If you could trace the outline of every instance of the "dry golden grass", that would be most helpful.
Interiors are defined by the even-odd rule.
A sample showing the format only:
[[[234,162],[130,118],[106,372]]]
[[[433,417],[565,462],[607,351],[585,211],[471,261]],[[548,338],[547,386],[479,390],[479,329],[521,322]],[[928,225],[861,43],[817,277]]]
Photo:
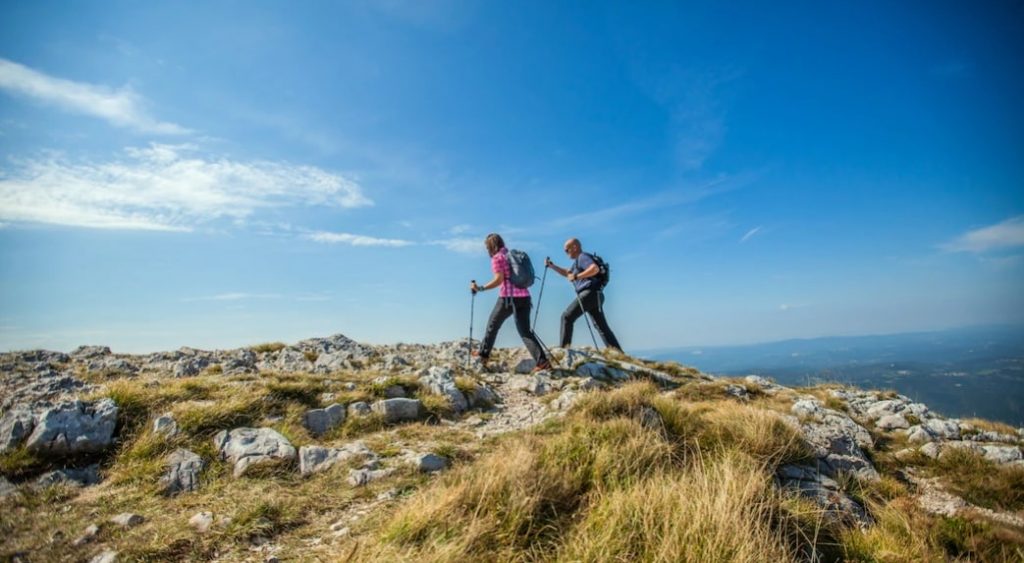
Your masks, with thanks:
[[[597,498],[565,538],[558,555],[559,560],[594,562],[614,561],[689,562],[723,561],[740,562],[791,561],[796,556],[783,536],[771,526],[779,507],[770,480],[761,466],[738,452],[731,452],[725,456],[692,466],[688,470],[659,473],[630,488],[612,491]]]

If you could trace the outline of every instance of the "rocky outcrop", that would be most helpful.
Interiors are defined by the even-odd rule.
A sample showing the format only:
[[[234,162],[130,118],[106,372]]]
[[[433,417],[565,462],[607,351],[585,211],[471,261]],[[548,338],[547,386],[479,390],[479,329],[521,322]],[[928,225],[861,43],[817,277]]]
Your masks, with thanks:
[[[432,366],[420,372],[419,377],[419,384],[431,392],[448,398],[453,410],[458,414],[468,409],[469,403],[465,396],[458,388],[454,379],[454,373],[452,369],[447,367]]]
[[[37,488],[43,488],[55,485],[88,486],[98,484],[101,480],[98,464],[93,464],[88,466],[80,468],[63,468],[47,472],[36,478],[33,485]]]
[[[37,417],[32,432],[25,440],[25,447],[29,450],[40,454],[52,456],[66,456],[83,453],[101,452],[112,445],[118,409],[111,399],[102,399],[95,402],[88,403],[77,400],[62,403],[54,407],[43,410]]]
[[[230,431],[221,431],[214,438],[214,444],[220,454],[220,458],[234,464],[234,477],[241,477],[252,467],[270,465],[289,462],[296,458],[296,450],[286,438],[271,428],[237,428]]]
[[[306,476],[325,471],[338,464],[358,459],[372,461],[378,458],[363,442],[354,442],[339,448],[331,448],[316,446],[304,446],[299,449],[300,474]]]
[[[394,423],[406,421],[414,421],[421,418],[424,411],[422,403],[418,400],[403,398],[393,398],[374,402],[371,406],[372,411],[382,416],[385,422],[390,423]]]
[[[27,409],[22,407],[13,409],[5,413],[0,419],[0,453],[16,447],[22,443],[31,432],[35,424],[33,414]]]
[[[346,409],[343,405],[337,404],[333,404],[325,408],[319,409],[313,409],[307,412],[304,417],[304,424],[313,436],[319,436],[340,425],[345,421],[346,415]]]
[[[790,411],[800,419],[799,426],[807,443],[818,457],[818,471],[834,478],[843,472],[853,473],[863,478],[878,479],[878,473],[865,454],[864,449],[873,447],[873,442],[869,432],[845,414],[825,407],[815,398],[804,398],[795,402]]]
[[[802,496],[809,499],[822,509],[822,515],[832,523],[854,523],[864,525],[871,523],[871,519],[864,507],[845,494],[835,480],[822,473],[815,467],[799,465],[785,465],[778,468],[776,475],[777,482],[785,490],[793,491]]]
[[[197,490],[199,486],[199,476],[206,465],[200,456],[186,449],[178,449],[167,456],[165,473],[161,476],[160,485],[163,492],[170,495],[185,492],[191,492]]]

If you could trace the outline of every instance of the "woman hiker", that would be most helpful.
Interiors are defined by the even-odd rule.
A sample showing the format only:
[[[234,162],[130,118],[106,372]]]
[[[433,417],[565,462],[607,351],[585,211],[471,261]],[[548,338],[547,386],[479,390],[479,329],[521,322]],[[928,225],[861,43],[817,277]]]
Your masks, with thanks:
[[[528,289],[517,287],[511,282],[511,268],[508,257],[508,250],[500,235],[492,233],[485,238],[485,246],[491,258],[491,268],[494,275],[493,279],[481,286],[474,281],[469,288],[475,293],[500,287],[499,297],[490,316],[479,352],[474,352],[486,368],[499,328],[508,317],[514,315],[517,330],[536,365],[534,372],[551,368],[550,360],[530,326],[530,311],[532,307],[531,298]]]

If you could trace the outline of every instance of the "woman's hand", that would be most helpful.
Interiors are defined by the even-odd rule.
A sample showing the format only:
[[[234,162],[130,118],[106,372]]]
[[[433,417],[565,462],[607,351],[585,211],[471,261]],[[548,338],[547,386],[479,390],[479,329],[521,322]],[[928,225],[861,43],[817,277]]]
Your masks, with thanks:
[[[470,285],[470,289],[472,293],[476,293],[483,290],[477,284],[475,281],[472,281]]]

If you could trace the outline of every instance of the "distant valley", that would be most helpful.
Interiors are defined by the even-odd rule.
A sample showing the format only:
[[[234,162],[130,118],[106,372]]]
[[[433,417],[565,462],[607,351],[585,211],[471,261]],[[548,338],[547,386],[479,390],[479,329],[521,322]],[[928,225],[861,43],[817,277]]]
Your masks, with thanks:
[[[1024,326],[1000,326],[966,328],[932,332],[790,340],[752,345],[713,347],[685,347],[647,351],[641,355],[652,359],[675,360],[713,374],[728,375],[760,374],[772,377],[784,385],[806,385],[827,382],[835,382],[865,388],[892,389],[924,403],[944,415],[952,417],[982,417],[1005,422],[1019,427],[1024,425]]]

